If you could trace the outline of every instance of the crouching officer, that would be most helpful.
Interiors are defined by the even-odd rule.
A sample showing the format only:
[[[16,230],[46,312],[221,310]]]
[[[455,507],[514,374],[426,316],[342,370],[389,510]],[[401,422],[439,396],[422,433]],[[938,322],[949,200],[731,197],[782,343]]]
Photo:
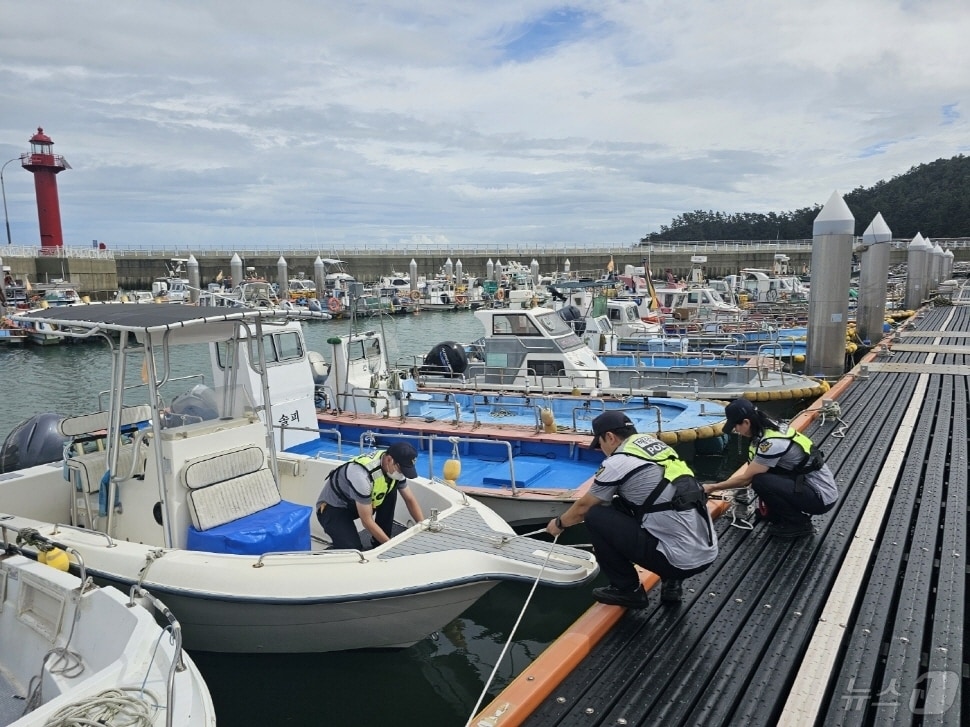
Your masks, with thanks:
[[[724,432],[734,432],[751,440],[748,452],[748,460],[725,481],[704,485],[705,491],[710,494],[721,490],[752,487],[766,507],[769,531],[775,538],[792,539],[813,535],[814,531],[810,515],[825,513],[833,507],[838,497],[836,481],[822,454],[807,436],[790,427],[783,428],[748,400],[742,398],[732,401],[725,409],[726,421]]]
[[[608,456],[594,477],[593,487],[562,514],[549,522],[546,530],[557,536],[567,527],[585,522],[601,569],[610,581],[610,586],[593,589],[593,597],[600,602],[634,608],[647,606],[647,597],[633,564],[646,568],[661,577],[661,602],[678,604],[682,597],[682,580],[709,567],[718,554],[717,538],[706,505],[706,496],[689,467],[672,448],[647,434],[639,434],[630,419],[622,411],[607,411],[594,418],[591,448],[600,449]]]
[[[417,472],[414,464],[417,453],[412,445],[399,441],[384,450],[356,457],[331,471],[318,498],[316,513],[318,521],[331,540],[333,549],[360,549],[361,543],[354,521],[359,518],[364,528],[370,533],[372,547],[387,541],[391,538],[398,491],[416,523],[425,519],[419,504],[407,484],[407,480],[417,478]]]

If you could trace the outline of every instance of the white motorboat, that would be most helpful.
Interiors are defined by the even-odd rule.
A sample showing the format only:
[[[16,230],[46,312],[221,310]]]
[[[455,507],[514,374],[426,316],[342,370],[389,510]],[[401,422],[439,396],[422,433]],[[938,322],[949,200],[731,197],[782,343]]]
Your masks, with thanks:
[[[216,725],[216,717],[209,691],[198,669],[182,648],[179,623],[161,601],[136,586],[129,597],[114,588],[95,586],[87,576],[79,553],[72,553],[80,576],[57,569],[58,563],[67,564],[68,555],[47,538],[11,527],[9,518],[0,518],[3,551],[0,555],[0,724],[15,727],[40,727],[50,725],[117,724],[120,714],[131,720],[124,723],[188,727]],[[18,553],[17,539],[27,549],[45,548],[43,564]],[[167,623],[164,629],[156,622],[156,613]]]
[[[487,309],[474,312],[486,331],[483,337],[463,346],[439,344],[413,372],[420,388],[538,393],[571,393],[625,397],[646,396],[655,397],[678,396],[723,400],[745,397],[755,401],[813,398],[827,390],[824,382],[785,371],[766,344],[767,355],[754,354],[749,365],[699,363],[683,365],[660,365],[660,361],[630,356],[613,358],[596,354],[575,332],[560,313],[547,308],[525,309]]]
[[[273,432],[303,424],[296,403],[278,386],[270,400],[270,381],[279,363],[306,355],[287,324],[271,324],[269,311],[161,305],[119,304],[52,309],[14,316],[21,322],[41,320],[71,328],[64,336],[105,336],[113,351],[111,399],[107,410],[70,417],[59,423],[62,436],[77,441],[104,434],[104,449],[7,473],[0,484],[0,511],[14,528],[31,528],[78,551],[94,577],[125,588],[138,582],[163,598],[181,622],[188,648],[227,652],[319,652],[356,648],[409,646],[441,628],[503,579],[563,586],[585,583],[598,572],[594,557],[582,551],[519,537],[494,512],[442,482],[422,478],[409,482],[428,520],[411,523],[401,502],[397,520],[400,532],[373,550],[333,550],[311,512],[327,474],[356,452],[317,457],[277,452]],[[173,395],[192,383],[173,374],[175,360],[199,360],[188,349],[215,346],[214,372],[220,382],[208,407],[174,410]],[[255,372],[259,397],[254,402],[239,381]]]

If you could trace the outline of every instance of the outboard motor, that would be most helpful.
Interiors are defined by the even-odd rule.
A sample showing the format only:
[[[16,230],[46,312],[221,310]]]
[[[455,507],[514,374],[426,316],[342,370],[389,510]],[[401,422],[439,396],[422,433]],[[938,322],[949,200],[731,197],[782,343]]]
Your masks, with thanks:
[[[465,372],[468,366],[467,354],[461,345],[453,341],[445,341],[434,346],[425,359],[420,373],[443,375],[459,375]]]
[[[325,385],[330,372],[330,365],[321,353],[314,351],[307,351],[307,357],[311,370],[314,383],[314,405],[319,410],[325,410],[330,408],[329,401]]]
[[[324,384],[329,374],[330,367],[329,364],[321,353],[314,351],[308,351],[307,356],[315,385],[320,385]]]
[[[199,384],[189,390],[178,395],[173,399],[168,412],[162,413],[162,427],[178,426],[186,424],[215,419],[219,417],[219,408],[215,392],[209,387]]]
[[[11,472],[16,470],[61,460],[63,456],[63,446],[69,440],[58,432],[57,426],[64,417],[56,413],[49,412],[36,415],[20,423],[9,433],[0,449],[0,473]]]
[[[558,311],[559,316],[571,327],[578,336],[582,336],[585,332],[586,328],[586,323],[585,318],[579,308],[574,305],[569,305],[562,308]]]

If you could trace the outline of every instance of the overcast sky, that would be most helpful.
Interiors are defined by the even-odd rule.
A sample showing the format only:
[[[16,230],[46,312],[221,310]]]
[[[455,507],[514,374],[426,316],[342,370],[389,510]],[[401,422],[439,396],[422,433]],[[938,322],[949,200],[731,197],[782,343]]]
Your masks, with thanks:
[[[41,125],[73,168],[58,175],[65,245],[155,245],[297,247],[435,240],[444,246],[490,243],[632,244],[686,210],[789,211],[904,173],[915,165],[967,153],[970,76],[970,3],[966,0],[604,0],[563,4],[541,0],[274,0],[0,1],[0,163],[29,150],[28,138]],[[16,161],[2,174],[14,244],[39,245],[33,181]]]

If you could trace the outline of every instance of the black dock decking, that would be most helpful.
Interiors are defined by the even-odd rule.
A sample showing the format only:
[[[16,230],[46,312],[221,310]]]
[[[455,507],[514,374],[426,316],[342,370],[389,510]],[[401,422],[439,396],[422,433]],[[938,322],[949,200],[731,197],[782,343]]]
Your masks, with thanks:
[[[894,336],[891,352],[877,353],[837,398],[838,410],[815,419],[803,430],[823,449],[842,489],[836,508],[815,520],[817,535],[793,542],[771,538],[760,522],[751,531],[732,527],[728,516],[717,522],[722,554],[712,568],[686,582],[685,602],[678,608],[662,608],[653,594],[651,607],[628,613],[524,723],[532,726],[563,725],[961,725],[970,723],[967,656],[965,652],[967,569],[968,416],[970,360],[970,305],[927,309]]]

